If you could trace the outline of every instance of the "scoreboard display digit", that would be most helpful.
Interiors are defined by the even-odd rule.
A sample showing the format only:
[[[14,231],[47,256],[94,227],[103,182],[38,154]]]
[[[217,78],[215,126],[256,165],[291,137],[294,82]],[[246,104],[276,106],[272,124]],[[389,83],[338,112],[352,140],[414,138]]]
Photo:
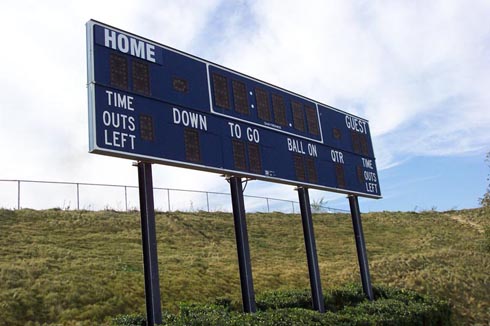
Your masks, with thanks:
[[[250,178],[380,199],[381,194],[368,121],[311,99],[172,48],[90,19],[87,23],[88,94],[89,102],[89,152]]]

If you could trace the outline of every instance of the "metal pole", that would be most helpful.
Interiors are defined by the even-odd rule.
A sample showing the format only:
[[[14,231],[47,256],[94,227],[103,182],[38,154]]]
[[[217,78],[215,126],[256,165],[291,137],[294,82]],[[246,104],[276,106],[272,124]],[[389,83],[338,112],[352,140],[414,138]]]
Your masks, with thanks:
[[[364,292],[368,299],[372,301],[374,300],[374,296],[371,283],[368,260],[364,237],[359,206],[358,200],[357,196],[349,195],[349,201],[353,226],[355,237],[357,251],[358,261],[359,262],[361,279]]]
[[[147,325],[152,326],[162,323],[161,300],[160,293],[156,235],[155,226],[155,218],[153,188],[151,164],[144,162],[137,162],[138,169],[139,189],[140,203],[142,238],[144,265],[145,290],[147,317]]]
[[[208,191],[207,193],[206,191],[207,206],[207,211],[210,212],[209,196],[209,195]]]
[[[267,212],[270,213],[269,198],[266,198],[267,204]]]
[[[18,194],[17,209],[20,210],[20,194],[21,192],[20,187],[21,181],[19,180],[17,181],[18,185],[18,189],[17,189]]]
[[[77,188],[77,210],[80,210],[80,206],[79,195],[79,183],[76,184]]]
[[[294,206],[294,202],[290,202],[292,203],[292,212],[294,215],[295,211]]]
[[[168,207],[168,212],[172,211],[171,210],[170,197],[170,189],[167,189],[167,193]]]
[[[306,250],[311,289],[313,304],[313,309],[323,313],[325,312],[323,292],[322,291],[321,281],[318,262],[313,224],[308,189],[299,186],[297,189],[299,197],[299,201],[301,213],[304,238]]]
[[[127,186],[124,186],[125,198],[125,210],[127,213],[128,209],[128,205],[127,194]]]
[[[239,267],[241,288],[243,307],[243,312],[250,313],[256,312],[256,306],[250,257],[249,245],[245,211],[242,184],[241,178],[233,176],[229,178],[230,183],[235,230]]]

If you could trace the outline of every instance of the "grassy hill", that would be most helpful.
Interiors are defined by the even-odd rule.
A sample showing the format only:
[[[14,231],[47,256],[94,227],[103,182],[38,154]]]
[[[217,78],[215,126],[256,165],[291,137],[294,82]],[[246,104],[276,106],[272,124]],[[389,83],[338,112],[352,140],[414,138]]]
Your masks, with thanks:
[[[119,314],[145,311],[139,213],[68,211],[0,210],[0,325],[78,325],[109,324],[110,318]],[[490,315],[490,212],[479,209],[439,213],[430,211],[418,213],[387,212],[363,214],[363,223],[373,283],[407,288],[449,300],[453,307],[453,321],[455,325],[470,324],[487,325]],[[157,214],[157,231],[162,305],[175,313],[181,301],[205,302],[225,296],[241,300],[232,215],[228,213],[174,213]],[[268,290],[309,288],[309,283],[300,215],[272,213],[247,215],[255,289],[257,293]],[[343,214],[322,214],[313,216],[323,288],[360,281],[354,240],[350,216]]]

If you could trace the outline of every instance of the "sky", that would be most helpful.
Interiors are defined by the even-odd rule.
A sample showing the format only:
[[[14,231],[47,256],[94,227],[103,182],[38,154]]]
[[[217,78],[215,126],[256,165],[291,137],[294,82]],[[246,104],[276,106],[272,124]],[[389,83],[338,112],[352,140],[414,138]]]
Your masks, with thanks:
[[[24,179],[137,185],[137,172],[131,160],[88,154],[87,79],[85,23],[91,18],[230,68],[362,117],[369,119],[383,200],[360,198],[361,211],[397,211],[446,210],[476,207],[488,184],[486,178],[490,171],[484,160],[490,149],[490,72],[490,2],[486,0],[384,1],[307,1],[275,0],[245,1],[206,0],[158,1],[154,0],[84,1],[6,1],[1,4],[0,18],[2,48],[0,58],[0,179]],[[153,165],[154,186],[227,192],[229,186],[220,175],[158,165]],[[251,180],[245,194],[297,200],[297,195],[293,187]],[[327,206],[344,209],[348,208],[347,196],[321,191],[312,191],[310,195],[314,202],[323,200]],[[0,181],[0,199],[13,196],[11,187]],[[40,200],[41,194],[31,194]]]

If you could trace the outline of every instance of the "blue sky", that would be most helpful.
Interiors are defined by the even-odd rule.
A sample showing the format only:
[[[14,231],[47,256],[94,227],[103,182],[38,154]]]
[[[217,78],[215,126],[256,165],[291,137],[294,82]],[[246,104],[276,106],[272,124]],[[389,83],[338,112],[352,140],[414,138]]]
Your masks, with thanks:
[[[0,179],[32,179],[127,184],[137,184],[136,173],[131,161],[88,154],[85,39],[85,21],[95,19],[231,68],[368,119],[371,127],[383,200],[361,199],[361,209],[365,211],[469,208],[478,206],[478,198],[485,192],[489,170],[484,161],[485,153],[490,151],[490,91],[490,25],[486,23],[490,14],[489,1],[344,1],[223,1],[216,0],[202,1],[61,1],[42,1],[6,1],[0,13],[0,26],[4,47],[0,54],[0,147],[2,151]],[[217,175],[155,165],[155,186],[227,191],[228,184]],[[247,194],[297,199],[292,187],[252,181],[247,188]],[[347,208],[345,196],[313,190],[312,199],[324,198],[331,207]]]

